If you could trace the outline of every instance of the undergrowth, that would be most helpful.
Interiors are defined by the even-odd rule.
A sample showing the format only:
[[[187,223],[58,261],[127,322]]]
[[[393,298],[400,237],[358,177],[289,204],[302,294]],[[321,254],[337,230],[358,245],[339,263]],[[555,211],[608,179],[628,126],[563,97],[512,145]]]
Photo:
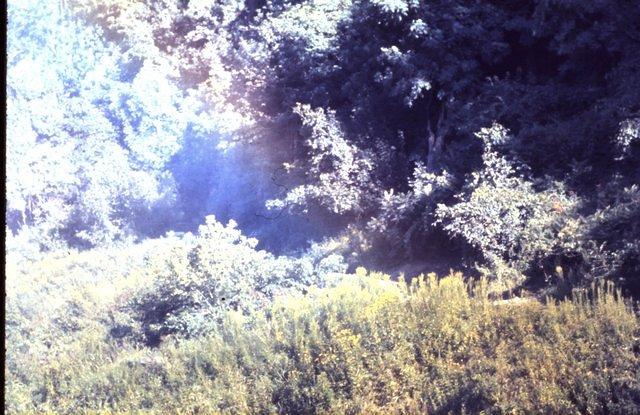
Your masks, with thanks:
[[[63,338],[53,339],[36,354],[17,359],[16,345],[9,343],[5,410],[9,413],[155,413],[190,414],[237,413],[284,414],[331,413],[335,414],[450,413],[606,413],[629,414],[640,413],[640,360],[638,315],[612,285],[601,283],[561,301],[492,301],[485,281],[466,282],[459,273],[439,279],[434,275],[416,278],[410,284],[396,283],[380,273],[366,275],[360,270],[359,275],[342,277],[338,283],[297,295],[278,297],[271,306],[251,318],[236,311],[228,311],[218,329],[205,335],[187,338],[178,333],[166,337],[158,347],[148,347],[132,338],[113,338],[106,323],[92,314]],[[21,322],[7,320],[14,333]]]

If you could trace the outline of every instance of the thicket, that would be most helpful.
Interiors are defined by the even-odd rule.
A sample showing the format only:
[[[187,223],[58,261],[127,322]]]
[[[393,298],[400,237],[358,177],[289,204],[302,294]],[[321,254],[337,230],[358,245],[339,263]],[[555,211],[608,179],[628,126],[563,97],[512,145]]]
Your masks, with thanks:
[[[183,413],[640,413],[640,335],[637,313],[606,280],[637,298],[640,294],[640,8],[635,0],[538,0],[492,1],[436,0],[172,1],[73,0],[60,2],[10,1],[7,38],[6,412],[13,413],[144,412]],[[463,269],[469,281],[457,275],[394,281],[380,275],[341,274],[361,264],[373,269]],[[529,300],[501,301],[501,295],[536,290]]]
[[[5,307],[7,332],[7,366],[10,377],[17,374],[12,370],[20,366],[21,379],[30,379],[42,361],[55,362],[57,350],[74,342],[79,334],[98,325],[108,331],[109,337],[118,341],[134,341],[144,347],[158,345],[170,333],[186,338],[204,334],[218,328],[226,311],[232,310],[250,316],[269,306],[277,295],[302,293],[311,285],[324,286],[326,275],[346,270],[341,258],[314,246],[301,258],[277,257],[255,247],[257,241],[243,236],[233,223],[224,226],[210,216],[197,234],[169,235],[163,238],[147,240],[143,243],[83,251],[71,250],[49,254],[35,258],[22,257],[15,253],[7,256],[7,294]]]
[[[387,0],[271,2],[135,2],[78,0],[71,3],[75,13],[90,24],[99,24],[107,37],[126,49],[145,44],[141,59],[161,57],[171,63],[176,84],[218,111],[235,142],[249,150],[273,176],[279,191],[265,192],[265,202],[275,215],[301,215],[317,220],[349,239],[343,250],[353,264],[368,263],[378,268],[406,262],[429,261],[450,256],[449,266],[498,279],[505,287],[556,285],[561,269],[563,285],[587,285],[596,278],[613,278],[628,292],[637,294],[639,240],[638,217],[640,82],[638,75],[640,36],[640,8],[629,0],[480,2]],[[624,230],[620,240],[614,229]]]
[[[370,264],[377,270],[408,262],[428,262],[447,257],[446,266],[496,278],[504,287],[557,285],[560,267],[564,285],[587,285],[596,278],[612,278],[629,293],[638,293],[640,145],[638,56],[640,7],[628,0],[550,2],[530,0],[512,2],[410,1],[199,2],[75,1],[40,8],[34,1],[9,6],[7,223],[12,234],[35,250],[84,249],[196,227],[208,213],[235,220],[251,235],[256,235],[275,251],[293,253],[308,240],[334,236],[351,265]]]
[[[76,312],[49,318],[60,323],[46,345],[26,332],[34,323],[17,320],[15,312],[8,315],[9,340],[15,345],[21,339],[41,349],[9,350],[6,385],[6,413],[266,413],[497,413],[640,413],[640,326],[637,313],[611,284],[597,283],[589,290],[576,291],[570,299],[541,303],[535,300],[491,300],[486,281],[466,282],[459,273],[439,279],[434,275],[416,278],[410,283],[395,283],[382,274],[369,274],[359,268],[358,275],[343,276],[326,288],[311,287],[305,295],[283,296],[250,317],[237,310],[220,314],[223,324],[201,336],[189,338],[177,334],[166,337],[152,349],[134,337],[116,337],[103,313],[125,301],[117,296],[83,309],[89,298],[83,294],[96,283],[84,282],[61,300]]]

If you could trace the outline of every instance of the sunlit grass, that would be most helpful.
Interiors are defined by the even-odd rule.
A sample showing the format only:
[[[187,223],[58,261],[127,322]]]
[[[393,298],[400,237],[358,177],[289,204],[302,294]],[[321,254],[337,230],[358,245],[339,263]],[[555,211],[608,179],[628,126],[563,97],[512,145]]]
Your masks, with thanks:
[[[168,337],[156,348],[143,347],[132,339],[113,339],[100,315],[109,308],[83,309],[75,327],[59,326],[48,347],[35,347],[40,338],[21,338],[19,330],[13,332],[6,388],[8,413],[46,412],[53,413],[381,413],[604,413],[636,413],[640,364],[637,351],[638,316],[611,285],[600,284],[563,301],[496,302],[490,299],[485,281],[467,282],[458,273],[439,280],[435,275],[420,277],[408,284],[391,282],[386,276],[359,269],[357,275],[349,276],[332,288],[313,288],[305,295],[278,297],[271,307],[250,319],[238,312],[228,312],[220,329],[204,336],[187,339],[178,335]],[[81,292],[67,294],[61,301],[76,303]],[[32,347],[19,350],[17,340]],[[29,356],[19,354],[28,349]]]

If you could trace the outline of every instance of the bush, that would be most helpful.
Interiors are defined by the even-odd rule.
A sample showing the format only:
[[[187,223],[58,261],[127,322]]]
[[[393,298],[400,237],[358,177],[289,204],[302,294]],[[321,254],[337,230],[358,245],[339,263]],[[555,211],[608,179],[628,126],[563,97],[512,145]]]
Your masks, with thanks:
[[[498,148],[510,139],[507,130],[496,124],[492,128],[481,130],[477,135],[484,143],[483,168],[473,174],[464,190],[458,197],[458,203],[451,206],[439,205],[436,213],[439,224],[452,236],[461,238],[478,251],[483,261],[483,274],[492,276],[500,289],[511,289],[525,282],[527,274],[542,273],[538,261],[557,246],[562,229],[579,207],[579,200],[567,194],[559,183],[543,184],[546,188],[540,190],[529,176],[525,165],[508,159],[499,152]]]
[[[313,109],[308,105],[303,105],[298,103],[293,111],[301,118],[302,126],[301,132],[306,139],[305,144],[308,148],[309,161],[299,168],[306,178],[305,183],[287,191],[283,198],[268,201],[266,206],[272,209],[287,209],[300,208],[307,213],[309,204],[315,202],[332,212],[341,215],[351,212],[362,213],[362,206],[374,199],[376,183],[372,176],[373,164],[373,154],[365,152],[347,141],[333,110],[325,112],[322,108]],[[284,165],[287,172],[294,166]]]
[[[311,289],[306,296],[283,297],[251,323],[240,312],[227,312],[219,329],[204,336],[163,342],[157,349],[138,348],[128,343],[117,344],[99,327],[86,327],[67,347],[57,349],[56,358],[34,369],[33,383],[25,384],[13,376],[8,378],[8,413],[30,410],[74,414],[82,411],[172,413],[528,413],[640,413],[640,364],[637,340],[640,329],[637,315],[611,285],[599,284],[564,301],[542,304],[534,300],[492,302],[488,297],[486,282],[465,283],[459,274],[439,280],[433,275],[405,284],[377,275],[364,276],[361,269],[358,276],[347,277],[334,287]]]
[[[256,250],[257,240],[243,236],[232,221],[227,227],[217,222],[210,215],[196,236],[189,235],[173,245],[169,251],[152,257],[142,272],[146,275],[142,280],[150,282],[136,289],[122,305],[125,312],[133,317],[147,344],[157,344],[162,336],[172,333],[191,336],[206,332],[219,323],[229,309],[248,315],[266,307],[277,294],[298,293],[313,284],[322,284],[324,276],[331,272],[340,272],[346,270],[339,258],[313,258],[304,256],[299,259],[276,257],[262,250]]]
[[[559,234],[555,245],[546,252],[545,260],[548,264],[555,265],[558,270],[552,281],[558,285],[565,283],[586,285],[603,277],[614,281],[629,294],[637,298],[640,293],[637,280],[640,270],[640,205],[640,192],[635,185],[627,187],[615,180],[612,182],[598,190],[594,198],[597,202],[586,213],[573,215],[564,225]]]
[[[15,380],[7,388],[16,411],[22,412],[32,396],[41,395],[40,366],[58,365],[62,354],[91,331],[94,341],[103,342],[105,337],[117,348],[129,344],[138,347],[159,342],[161,337],[170,333],[191,336],[215,327],[227,310],[239,310],[247,315],[268,306],[276,294],[301,292],[311,284],[323,285],[325,277],[331,273],[346,271],[340,256],[314,246],[300,258],[277,257],[255,249],[257,241],[245,237],[231,224],[225,227],[210,217],[197,236],[170,234],[165,237],[133,245],[129,244],[79,252],[74,250],[45,254],[28,252],[12,247],[7,254],[7,297],[6,302],[7,324],[7,376]],[[101,343],[98,348],[108,347]]]

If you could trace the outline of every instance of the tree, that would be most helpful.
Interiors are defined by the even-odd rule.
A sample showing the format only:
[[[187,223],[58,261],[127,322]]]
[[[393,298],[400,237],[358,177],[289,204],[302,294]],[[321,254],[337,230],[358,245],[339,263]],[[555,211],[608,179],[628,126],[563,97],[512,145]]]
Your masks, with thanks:
[[[172,179],[164,166],[178,149],[189,116],[180,107],[181,93],[156,66],[146,63],[132,74],[126,71],[136,58],[120,54],[117,48],[103,42],[99,30],[84,27],[56,5],[43,6],[34,2],[11,4],[9,8],[7,101],[7,166],[7,220],[12,232],[28,231],[44,249],[58,248],[66,244],[91,246],[133,236],[138,218],[173,196]]]
[[[488,261],[459,230],[455,217],[475,223],[480,217],[465,217],[467,211],[482,204],[502,209],[506,197],[520,197],[538,207],[546,206],[552,195],[575,202],[581,209],[568,211],[578,222],[627,197],[620,193],[640,180],[638,131],[640,78],[638,74],[639,9],[632,0],[558,1],[519,0],[514,2],[420,1],[391,0],[264,2],[239,3],[189,2],[124,3],[115,0],[102,6],[86,0],[73,3],[86,21],[96,21],[113,37],[144,55],[170,62],[176,81],[207,109],[222,115],[216,125],[230,135],[229,141],[246,150],[283,191],[272,195],[269,205],[280,212],[286,209],[350,227],[349,233],[377,240],[385,253],[390,245],[414,258],[424,254],[424,247],[445,242],[456,245],[467,261]],[[516,185],[502,186],[492,179],[475,180],[494,167],[487,165],[491,154],[474,135],[497,123],[510,131],[510,138],[495,154],[496,163],[517,161],[529,171]],[[493,236],[522,234],[530,219],[498,221]],[[523,251],[506,253],[495,254],[507,262],[517,257],[530,264]],[[549,222],[531,231],[554,235],[556,224]],[[517,216],[528,208],[520,203],[507,209]],[[553,256],[569,254],[561,245],[555,245]],[[453,215],[438,219],[438,205]],[[583,242],[595,243],[594,237],[583,234]],[[606,183],[616,183],[617,192]]]

